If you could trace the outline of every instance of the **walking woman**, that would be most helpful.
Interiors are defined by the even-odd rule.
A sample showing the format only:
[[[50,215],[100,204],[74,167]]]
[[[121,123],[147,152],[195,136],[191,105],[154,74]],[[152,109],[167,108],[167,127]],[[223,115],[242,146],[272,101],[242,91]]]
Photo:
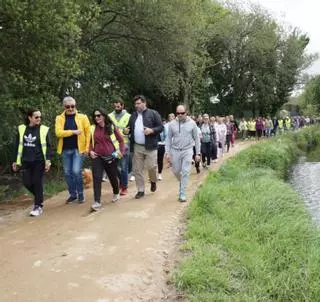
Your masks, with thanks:
[[[264,128],[262,119],[260,118],[262,117],[258,117],[256,121],[256,131],[258,139],[259,140],[261,139]]]
[[[226,125],[224,121],[224,118],[220,117],[218,119],[218,123],[216,129],[218,145],[218,157],[222,156],[222,157],[224,156],[225,146],[226,141],[227,129]]]
[[[42,214],[43,210],[43,177],[44,173],[49,171],[51,164],[51,159],[52,155],[49,134],[49,127],[41,125],[41,112],[36,109],[31,109],[27,111],[26,116],[25,123],[18,126],[18,131],[16,143],[16,160],[12,165],[13,172],[16,172],[21,167],[23,183],[26,188],[34,197],[34,206],[30,213],[30,216],[38,216]]]
[[[117,166],[118,160],[125,151],[125,146],[124,141],[118,129],[114,125],[110,118],[102,108],[93,110],[92,118],[94,123],[90,128],[91,136],[89,153],[92,160],[93,184],[94,198],[94,202],[92,206],[93,211],[101,208],[101,187],[103,172],[105,170],[113,190],[113,195],[112,202],[116,202],[120,199],[119,190],[119,174]]]
[[[230,120],[229,115],[228,117],[227,115],[225,124],[227,129],[226,138],[227,151],[228,153],[230,148],[230,144],[232,141],[233,129],[233,125]]]
[[[210,166],[212,153],[212,149],[213,145],[216,145],[216,132],[214,126],[209,123],[209,115],[204,113],[203,118],[203,123],[200,128],[200,129],[202,133],[201,143],[201,147],[202,163],[204,168],[206,168]]]

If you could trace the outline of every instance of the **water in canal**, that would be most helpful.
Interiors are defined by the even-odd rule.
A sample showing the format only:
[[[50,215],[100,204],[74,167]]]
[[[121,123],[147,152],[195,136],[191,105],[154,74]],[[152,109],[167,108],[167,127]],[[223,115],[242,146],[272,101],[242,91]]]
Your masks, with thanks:
[[[320,152],[314,152],[308,156],[304,156],[300,157],[299,161],[292,167],[289,177],[289,181],[293,187],[302,198],[305,202],[306,206],[310,212],[314,221],[316,221],[319,225],[320,221]]]

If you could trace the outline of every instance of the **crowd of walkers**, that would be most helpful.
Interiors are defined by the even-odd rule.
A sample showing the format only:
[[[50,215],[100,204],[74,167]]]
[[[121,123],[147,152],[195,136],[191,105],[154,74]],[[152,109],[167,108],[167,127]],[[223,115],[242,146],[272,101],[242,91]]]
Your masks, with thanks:
[[[311,124],[313,120],[307,117],[297,117],[281,119],[260,118],[236,121],[232,115],[224,117],[211,117],[207,114],[196,116],[189,116],[184,106],[180,105],[176,108],[176,112],[168,115],[168,119],[162,119],[157,111],[148,108],[146,98],[142,95],[134,96],[135,111],[131,114],[124,109],[124,104],[120,97],[113,101],[114,110],[109,114],[102,108],[97,108],[92,112],[90,124],[88,115],[78,112],[75,98],[69,97],[64,97],[63,102],[64,111],[56,117],[55,126],[55,134],[57,138],[57,153],[61,155],[65,179],[68,189],[69,195],[66,199],[66,204],[77,203],[83,203],[85,199],[82,173],[84,160],[86,156],[90,158],[93,178],[93,199],[91,208],[98,211],[101,207],[101,188],[105,172],[113,191],[112,203],[119,201],[120,197],[128,194],[129,175],[131,180],[135,180],[137,190],[135,195],[136,199],[144,198],[146,187],[144,173],[147,169],[150,186],[150,191],[154,193],[157,189],[157,181],[163,180],[162,172],[164,167],[164,159],[166,158],[175,176],[179,181],[178,200],[184,203],[187,199],[186,192],[191,166],[195,166],[197,173],[200,173],[200,167],[206,169],[214,163],[234,146],[236,136],[240,135],[242,139],[258,139],[279,134]],[[50,137],[50,129],[41,123],[41,111],[33,108],[26,113],[26,119],[24,124],[19,125],[16,142],[15,161],[12,165],[13,171],[21,170],[22,174],[23,184],[34,197],[34,205],[30,213],[31,216],[40,216],[43,211],[43,179],[44,173],[50,170],[53,153]]]

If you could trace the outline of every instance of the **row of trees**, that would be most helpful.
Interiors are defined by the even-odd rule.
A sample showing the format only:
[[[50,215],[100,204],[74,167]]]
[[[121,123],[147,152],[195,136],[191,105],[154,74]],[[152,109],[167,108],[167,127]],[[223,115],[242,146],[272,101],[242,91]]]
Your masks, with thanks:
[[[244,10],[235,6],[222,5],[211,0],[153,0],[147,1],[103,0],[88,1],[82,0],[39,0],[35,1],[17,0],[2,0],[0,10],[0,90],[2,125],[0,145],[0,163],[8,160],[12,138],[12,126],[18,124],[17,108],[35,106],[42,110],[47,124],[52,123],[56,114],[61,110],[61,98],[67,94],[73,95],[78,101],[82,111],[90,112],[97,105],[109,106],[112,95],[121,95],[131,108],[131,97],[142,92],[150,99],[151,106],[166,114],[172,111],[178,102],[184,102],[191,111],[205,111],[216,114],[237,113],[247,109],[265,114],[274,112],[285,102],[292,91],[302,69],[312,62],[313,57],[304,52],[310,39],[296,29],[286,29],[276,22],[269,14],[258,7]]]

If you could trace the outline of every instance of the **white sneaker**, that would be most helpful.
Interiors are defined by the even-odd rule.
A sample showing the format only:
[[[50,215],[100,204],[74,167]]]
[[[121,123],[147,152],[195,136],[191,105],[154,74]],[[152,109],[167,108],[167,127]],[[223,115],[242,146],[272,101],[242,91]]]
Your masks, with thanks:
[[[159,174],[158,177],[159,182],[160,181],[163,180],[162,174]]]
[[[36,217],[41,215],[43,212],[42,207],[38,205],[35,205],[30,213],[30,216]]]
[[[101,207],[101,203],[99,202],[94,202],[91,207],[94,211],[98,211]]]
[[[120,194],[114,194],[113,196],[112,203],[115,203],[120,200]]]
[[[131,182],[135,181],[135,176],[133,174],[130,178],[130,182]]]

